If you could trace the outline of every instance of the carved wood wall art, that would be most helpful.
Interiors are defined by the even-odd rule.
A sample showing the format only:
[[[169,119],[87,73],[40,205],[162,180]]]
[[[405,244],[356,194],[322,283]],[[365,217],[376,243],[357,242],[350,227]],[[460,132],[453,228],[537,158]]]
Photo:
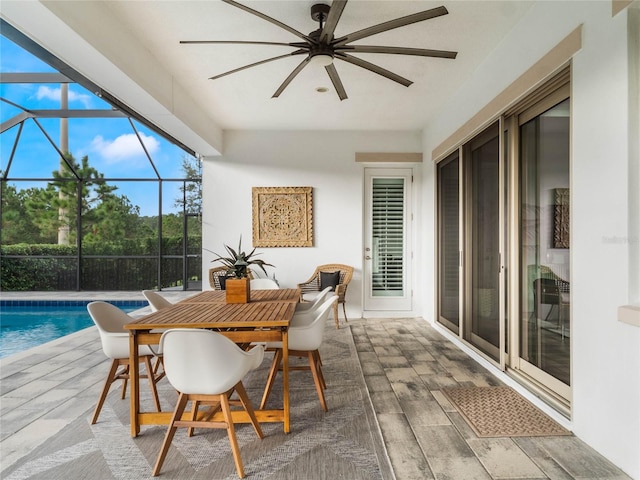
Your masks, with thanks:
[[[570,193],[568,188],[555,188],[554,232],[553,237],[553,248],[570,248],[570,223],[569,219],[570,205]]]
[[[253,234],[253,247],[313,247],[312,204],[312,187],[252,187]]]

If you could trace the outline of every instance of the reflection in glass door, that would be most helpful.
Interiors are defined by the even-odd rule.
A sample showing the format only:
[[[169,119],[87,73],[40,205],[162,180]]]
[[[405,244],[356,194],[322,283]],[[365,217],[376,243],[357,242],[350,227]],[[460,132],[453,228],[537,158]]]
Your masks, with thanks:
[[[500,184],[499,179],[500,169],[499,132],[496,124],[465,147],[468,151],[467,158],[469,175],[467,179],[468,191],[465,208],[467,219],[467,227],[470,233],[466,247],[467,255],[467,290],[471,300],[467,307],[469,321],[464,338],[497,361],[500,356],[500,305]]]
[[[522,316],[520,320],[520,369],[549,386],[568,399],[570,380],[570,323],[569,176],[569,119],[569,98],[559,103],[543,106],[547,110],[520,115],[520,165],[521,173],[520,238],[520,302],[522,309]]]

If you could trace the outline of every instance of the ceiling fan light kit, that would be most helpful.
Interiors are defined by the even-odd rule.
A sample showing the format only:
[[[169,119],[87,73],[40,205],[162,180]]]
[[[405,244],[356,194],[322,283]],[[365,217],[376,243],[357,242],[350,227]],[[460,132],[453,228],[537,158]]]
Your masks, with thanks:
[[[455,59],[458,52],[405,47],[358,45],[350,45],[355,41],[397,28],[448,14],[447,8],[442,6],[402,17],[359,30],[338,38],[334,37],[335,29],[348,1],[346,0],[334,0],[330,5],[319,3],[311,6],[311,18],[319,23],[319,28],[306,35],[291,27],[273,18],[233,0],[222,0],[226,3],[263,19],[291,33],[303,41],[285,43],[275,42],[220,40],[189,40],[179,42],[183,44],[242,44],[287,46],[295,49],[290,53],[269,58],[210,77],[212,80],[253,67],[273,61],[298,55],[307,55],[289,75],[275,92],[272,98],[277,98],[306,65],[312,64],[324,67],[341,101],[348,98],[344,87],[335,66],[335,60],[343,61],[375,73],[407,87],[413,83],[409,80],[379,66],[352,55],[349,53],[377,53]]]
[[[310,62],[315,65],[325,67],[332,64],[333,62],[333,58],[331,55],[327,54],[317,54],[310,57]]]

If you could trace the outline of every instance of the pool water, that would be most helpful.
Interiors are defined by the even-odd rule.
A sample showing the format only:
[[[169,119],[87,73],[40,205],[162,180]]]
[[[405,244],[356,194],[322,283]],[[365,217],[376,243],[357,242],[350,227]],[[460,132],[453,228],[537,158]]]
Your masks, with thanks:
[[[90,301],[63,302],[47,301],[35,301],[31,302],[19,301],[1,301],[0,306],[0,359],[95,325],[88,314],[86,306]],[[130,312],[147,306],[147,301],[114,301],[113,303],[126,312]]]

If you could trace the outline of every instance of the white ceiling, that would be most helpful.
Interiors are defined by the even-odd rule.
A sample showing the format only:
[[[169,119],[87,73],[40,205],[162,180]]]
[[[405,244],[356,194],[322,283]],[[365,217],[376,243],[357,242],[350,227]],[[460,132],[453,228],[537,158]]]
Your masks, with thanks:
[[[419,132],[433,122],[442,108],[534,4],[534,0],[471,1],[453,0],[349,0],[335,30],[335,37],[443,5],[450,13],[358,40],[355,44],[434,49],[459,52],[456,59],[380,54],[352,54],[415,82],[409,87],[342,61],[334,62],[349,99],[340,101],[324,68],[308,64],[277,99],[271,96],[305,56],[301,55],[274,61],[214,80],[208,77],[292,51],[291,47],[256,45],[183,45],[179,40],[222,40],[284,42],[298,42],[300,38],[276,25],[220,0],[38,0],[1,0],[0,16],[75,70],[193,150],[203,155],[219,155],[223,150],[223,131],[233,129],[269,130],[399,130]],[[311,5],[325,0],[240,0],[244,4],[307,35],[319,26],[310,17]],[[316,92],[324,86],[328,92]]]
[[[338,36],[403,16],[443,5],[448,9],[449,14],[363,39],[355,43],[450,50],[459,52],[456,60],[398,55],[359,54],[365,59],[412,80],[414,84],[407,88],[383,77],[344,62],[335,63],[349,98],[340,102],[324,69],[309,64],[292,82],[278,99],[270,97],[304,56],[296,56],[261,65],[215,80],[209,77],[244,65],[292,51],[289,47],[246,45],[180,45],[179,40],[242,40],[283,42],[300,41],[298,37],[264,20],[233,6],[219,1],[166,0],[162,1],[111,1],[105,3],[118,21],[150,51],[173,77],[222,129],[291,129],[420,130],[517,22],[532,4],[524,1],[411,1],[349,0],[335,31]],[[280,1],[262,0],[243,3],[306,34],[318,27],[310,16],[310,6],[319,1],[299,0]],[[317,87],[328,87],[326,94],[316,92]]]

